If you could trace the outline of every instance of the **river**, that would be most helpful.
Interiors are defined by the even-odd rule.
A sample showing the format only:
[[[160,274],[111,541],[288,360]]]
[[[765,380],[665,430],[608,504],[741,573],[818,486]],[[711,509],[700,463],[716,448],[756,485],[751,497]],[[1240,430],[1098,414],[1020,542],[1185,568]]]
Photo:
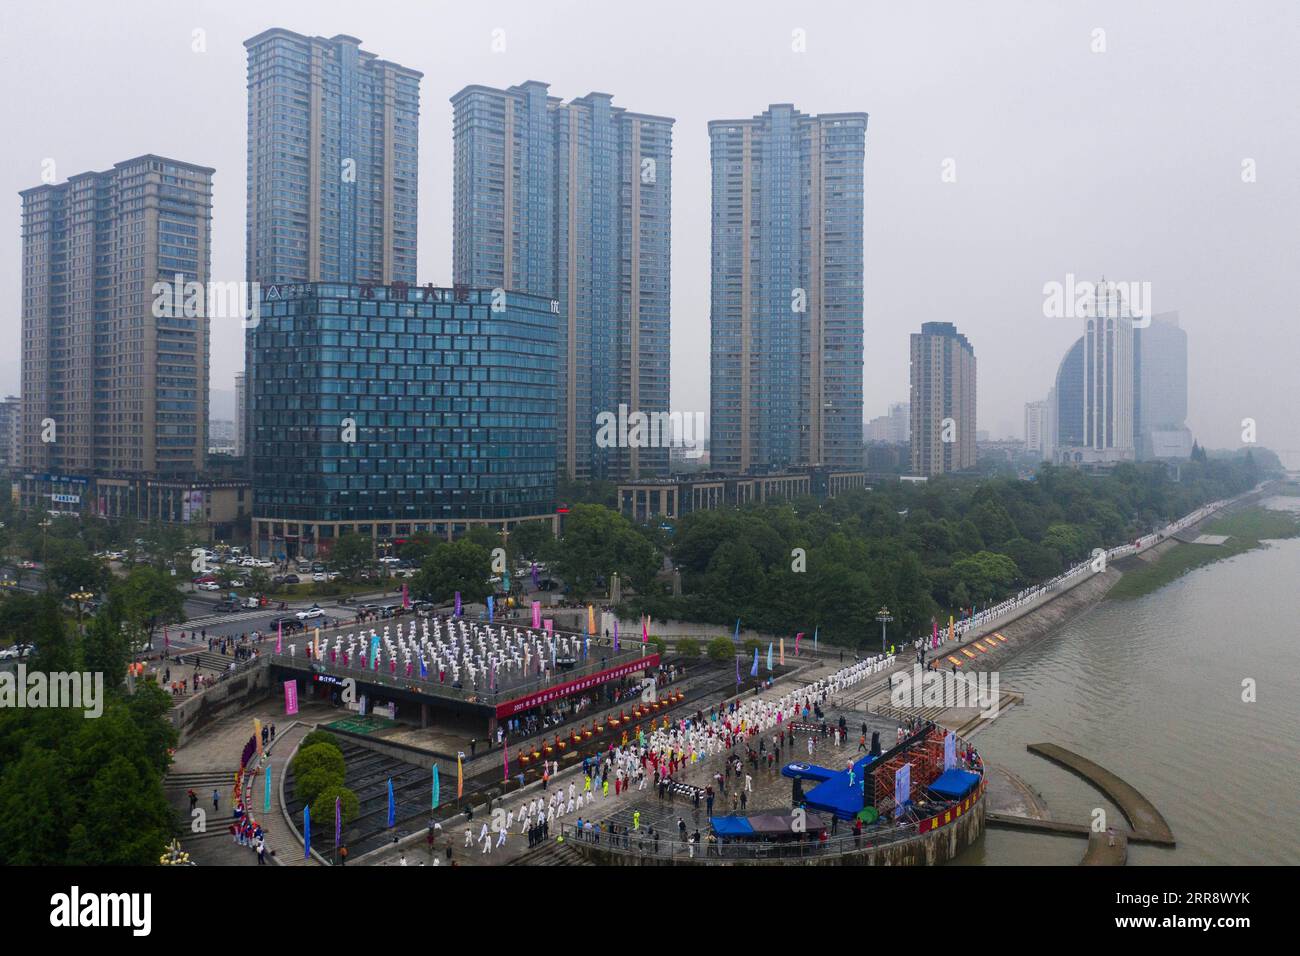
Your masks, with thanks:
[[[1055,742],[1112,770],[1143,793],[1167,819],[1177,842],[1176,849],[1131,845],[1129,865],[1190,864],[1300,864],[1300,642],[1300,539],[1287,539],[1198,569],[1136,601],[1105,600],[1009,660],[1000,671],[1001,688],[1023,692],[1025,701],[996,720],[973,741],[989,763],[1007,767],[1043,796],[1054,818],[1088,824],[1093,807],[1104,806],[1116,826],[1126,825],[1117,809],[1082,779],[1026,751],[1026,743]],[[957,860],[957,864],[1077,864],[1086,846],[1082,839],[989,829],[982,840]],[[1265,506],[1300,512],[1300,498],[1272,498]],[[1243,702],[1243,680],[1256,681],[1257,701]]]

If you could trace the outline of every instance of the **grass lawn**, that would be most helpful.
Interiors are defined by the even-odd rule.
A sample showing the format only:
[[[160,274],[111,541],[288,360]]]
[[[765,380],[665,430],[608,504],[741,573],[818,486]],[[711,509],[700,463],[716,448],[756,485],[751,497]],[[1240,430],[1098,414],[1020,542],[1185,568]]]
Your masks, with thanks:
[[[1107,595],[1117,599],[1133,599],[1152,592],[1197,568],[1256,549],[1269,539],[1284,539],[1300,536],[1300,517],[1290,512],[1272,510],[1261,507],[1254,507],[1214,520],[1201,527],[1201,533],[1228,536],[1228,540],[1219,546],[1188,544],[1180,543],[1154,561],[1125,569],[1122,577]]]

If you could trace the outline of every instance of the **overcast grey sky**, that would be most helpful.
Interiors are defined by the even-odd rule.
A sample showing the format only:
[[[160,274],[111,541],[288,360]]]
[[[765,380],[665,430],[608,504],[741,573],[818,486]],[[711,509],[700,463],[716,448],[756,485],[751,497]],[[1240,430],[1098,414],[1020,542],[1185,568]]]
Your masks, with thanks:
[[[42,160],[55,159],[59,180],[149,151],[215,167],[213,279],[243,279],[246,97],[244,39],[272,26],[318,35],[351,34],[377,55],[423,71],[420,150],[419,281],[451,280],[451,94],[469,83],[505,86],[537,78],[566,100],[599,89],[630,110],[675,117],[673,232],[673,405],[684,412],[708,409],[709,181],[708,120],[758,114],[771,102],[791,102],[805,112],[867,111],[865,412],[872,417],[908,393],[908,335],[926,321],[951,320],[973,341],[979,364],[978,426],[997,435],[1021,433],[1023,402],[1044,397],[1079,322],[1043,317],[1043,284],[1067,276],[1151,282],[1154,311],[1178,310],[1190,337],[1191,429],[1215,448],[1239,445],[1241,419],[1257,419],[1261,445],[1300,449],[1296,371],[1300,353],[1300,66],[1300,7],[1285,2],[968,2],[610,2],[310,2],[58,1],[0,6],[0,129],[5,130],[0,189],[10,208],[9,227],[1,231],[0,389],[19,386],[20,190],[40,183]],[[213,334],[212,388],[230,390],[243,358],[239,336]],[[492,30],[505,30],[506,51],[492,52]],[[206,32],[206,53],[192,51],[194,29]],[[796,29],[806,31],[806,53],[791,49]],[[1244,160],[1254,160],[1257,181],[1243,183]],[[948,158],[955,160],[956,183],[940,177]],[[1101,28],[1106,52],[1092,52]]]

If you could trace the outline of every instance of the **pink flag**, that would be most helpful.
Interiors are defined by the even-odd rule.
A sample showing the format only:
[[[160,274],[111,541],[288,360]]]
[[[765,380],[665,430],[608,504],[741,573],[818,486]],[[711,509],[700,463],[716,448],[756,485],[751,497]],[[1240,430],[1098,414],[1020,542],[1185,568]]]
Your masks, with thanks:
[[[277,637],[276,652],[277,654],[282,653],[282,623],[278,622],[277,625]]]
[[[402,587],[402,605],[404,609],[409,609],[410,607],[408,584],[404,583]]]
[[[531,605],[532,609],[532,627],[535,629],[541,627],[540,602],[534,600]]]
[[[795,635],[795,656],[798,657],[799,655],[799,643],[804,633],[800,632]]]
[[[503,738],[504,773],[503,781],[509,781],[509,768],[508,745],[508,739]]]
[[[644,646],[648,640],[648,626],[649,616],[644,614],[642,621],[643,627],[642,642]]]
[[[544,629],[548,635],[552,633],[553,627],[553,620],[549,619],[543,620]]]
[[[285,708],[286,715],[293,715],[298,713],[297,686],[296,680],[289,680],[284,682]]]

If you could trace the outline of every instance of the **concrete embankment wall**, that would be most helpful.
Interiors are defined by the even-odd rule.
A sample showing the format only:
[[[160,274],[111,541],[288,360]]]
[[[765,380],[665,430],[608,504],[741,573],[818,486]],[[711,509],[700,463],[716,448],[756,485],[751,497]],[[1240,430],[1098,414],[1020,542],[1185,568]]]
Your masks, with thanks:
[[[985,794],[982,794],[967,813],[947,825],[904,841],[832,856],[776,859],[734,860],[708,860],[700,853],[695,860],[659,858],[609,850],[602,847],[583,844],[579,849],[583,855],[597,864],[615,866],[849,866],[931,866],[951,861],[980,838],[984,830]]]
[[[172,723],[179,733],[178,747],[184,744],[194,733],[228,712],[235,712],[270,693],[270,669],[264,662],[259,662],[192,696],[174,708],[171,713]]]

